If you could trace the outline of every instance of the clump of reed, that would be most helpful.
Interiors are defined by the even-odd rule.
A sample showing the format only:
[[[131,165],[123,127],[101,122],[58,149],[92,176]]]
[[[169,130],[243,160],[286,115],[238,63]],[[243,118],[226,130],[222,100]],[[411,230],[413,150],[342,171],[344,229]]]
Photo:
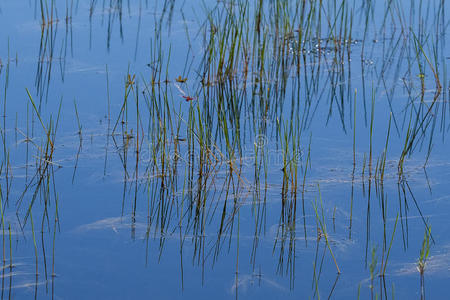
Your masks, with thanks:
[[[428,139],[426,165],[433,146],[437,116],[445,113],[439,105],[442,95],[440,58],[434,47],[428,48],[424,27],[410,29],[394,1],[387,4],[381,27],[374,32],[383,42],[382,62],[373,73],[369,66],[376,48],[370,44],[375,5],[365,2],[360,9],[351,1],[259,1],[235,0],[204,7],[205,19],[197,24],[202,51],[201,59],[195,57],[195,37],[190,36],[187,23],[183,25],[186,33],[186,58],[184,64],[173,59],[174,47],[162,37],[165,24],[170,31],[176,1],[165,1],[160,15],[155,13],[155,30],[150,43],[148,73],[139,74],[130,66],[123,79],[123,93],[112,100],[107,69],[108,122],[104,174],[107,169],[109,140],[114,144],[114,152],[123,167],[122,215],[129,206],[133,225],[141,209],[147,216],[146,242],[157,236],[160,258],[165,246],[165,238],[175,231],[179,232],[181,276],[183,277],[183,248],[187,239],[193,243],[192,261],[201,266],[204,273],[207,256],[217,261],[222,249],[236,245],[236,275],[239,270],[241,231],[246,200],[251,197],[251,215],[254,232],[251,259],[254,269],[260,238],[265,232],[267,213],[267,196],[271,189],[279,189],[281,195],[276,204],[280,211],[273,251],[279,250],[277,271],[290,274],[292,288],[295,275],[298,213],[297,198],[301,191],[304,240],[307,245],[307,210],[314,209],[317,245],[324,241],[324,256],[328,250],[339,275],[338,257],[334,255],[320,190],[311,207],[306,204],[314,151],[311,132],[306,158],[301,157],[306,146],[304,136],[318,123],[338,125],[346,134],[353,125],[353,162],[350,213],[350,233],[352,228],[354,188],[361,170],[363,197],[367,196],[366,235],[366,264],[374,221],[382,226],[381,259],[373,248],[369,266],[372,298],[375,275],[384,279],[399,218],[402,228],[403,246],[407,246],[409,198],[413,200],[427,231],[418,266],[426,264],[431,233],[407,180],[405,162]],[[54,159],[56,133],[60,116],[61,103],[56,120],[44,121],[43,112],[52,77],[52,62],[54,58],[58,13],[56,1],[39,0],[42,28],[35,84],[39,101],[35,101],[28,90],[29,103],[45,137],[35,144],[26,132],[26,139],[36,152],[36,168],[19,201],[25,208],[24,224],[31,223],[36,261],[36,275],[38,271],[38,239],[35,233],[37,202],[41,197],[45,212],[41,224],[49,227],[50,202],[55,204],[53,235],[55,240],[58,221],[58,202],[53,173],[58,166]],[[403,146],[397,164],[399,202],[397,217],[390,237],[387,219],[392,213],[384,185],[390,179],[385,174],[388,154],[399,139]],[[409,64],[404,77],[418,69],[419,88],[405,83],[409,101],[400,113],[392,100],[405,55]],[[108,7],[103,4],[107,21],[107,50],[110,46],[114,25],[118,20],[119,36],[123,40],[123,1],[110,1]],[[10,153],[6,146],[5,124],[2,131],[4,147],[3,165],[5,202],[10,194],[11,181]],[[376,159],[378,124],[385,124],[386,110],[390,115],[381,155]],[[356,151],[364,147],[355,132],[364,125],[368,131],[368,150],[361,162]],[[66,38],[61,53],[66,54],[74,1],[66,1]],[[83,129],[77,106],[74,101],[79,140],[73,179],[83,144]],[[431,104],[426,102],[427,72],[432,74],[436,86]],[[316,250],[314,269],[314,284],[317,297],[321,268]],[[363,30],[361,41],[354,38],[353,26],[359,13]],[[356,94],[354,73],[355,65],[361,68],[361,90]],[[381,213],[379,218],[371,217],[374,206],[373,181]],[[397,20],[402,28],[400,35],[387,29]],[[275,165],[268,155],[276,148],[281,159]],[[98,1],[91,1],[89,16],[91,23]],[[141,6],[140,2],[136,46],[137,50],[141,24]],[[120,102],[118,111],[111,111],[111,100]],[[368,171],[369,188],[366,196],[366,167]],[[381,94],[386,94],[387,103],[378,100]],[[335,205],[333,213],[333,225],[337,222]],[[326,118],[318,118],[320,110],[325,112]],[[245,165],[249,155],[253,167]],[[361,60],[354,60],[359,50]],[[2,229],[6,230],[2,213]],[[29,190],[32,199],[27,203]],[[6,116],[6,98],[3,111]],[[365,88],[372,82],[372,89]],[[55,272],[53,259],[52,277]]]

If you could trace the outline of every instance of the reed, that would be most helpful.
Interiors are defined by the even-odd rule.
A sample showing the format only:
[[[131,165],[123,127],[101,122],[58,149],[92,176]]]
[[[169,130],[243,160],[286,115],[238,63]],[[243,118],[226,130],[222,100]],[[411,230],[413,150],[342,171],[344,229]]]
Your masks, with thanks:
[[[418,226],[408,226],[412,215],[419,214],[426,231],[418,264],[424,268],[433,242],[425,203],[413,194],[410,184],[419,178],[412,162],[423,158],[425,167],[434,167],[433,150],[442,146],[436,136],[447,132],[447,104],[445,46],[442,40],[445,4],[437,3],[388,1],[384,6],[372,2],[340,1],[258,1],[238,0],[200,3],[200,8],[191,14],[189,4],[170,0],[158,1],[152,6],[146,1],[89,1],[86,12],[73,1],[38,0],[36,4],[36,21],[42,25],[38,36],[35,90],[27,90],[26,130],[20,110],[14,114],[15,103],[9,100],[20,83],[14,78],[19,56],[10,55],[0,63],[0,78],[5,87],[1,96],[3,119],[1,131],[3,146],[0,165],[0,202],[2,218],[4,266],[9,245],[11,267],[13,258],[11,236],[15,226],[8,217],[16,213],[20,228],[24,233],[31,226],[37,275],[42,268],[47,281],[46,246],[53,241],[51,269],[52,285],[58,269],[57,244],[60,216],[64,216],[65,168],[56,176],[56,170],[73,163],[72,188],[79,188],[81,183],[74,180],[79,161],[90,162],[87,149],[105,149],[102,182],[121,181],[119,200],[112,199],[111,203],[129,223],[131,239],[145,239],[145,264],[151,266],[152,260],[164,262],[166,253],[173,253],[171,238],[178,238],[181,287],[192,274],[185,261],[200,269],[203,284],[208,285],[209,262],[212,268],[222,259],[232,259],[235,273],[233,293],[241,293],[245,270],[266,267],[265,252],[272,250],[277,273],[289,278],[290,289],[299,282],[298,264],[313,271],[311,298],[324,297],[323,286],[328,285],[330,298],[337,292],[339,275],[349,262],[338,263],[334,253],[337,243],[359,243],[365,234],[366,265],[369,269],[371,297],[387,297],[386,272],[398,243],[393,243],[399,221],[401,225],[403,248],[408,253],[408,236],[415,234]],[[102,82],[103,112],[107,119],[106,130],[91,125],[85,105],[74,101],[74,114],[66,114],[62,107],[62,96],[84,99],[69,87],[80,74],[71,72],[80,48],[72,41],[79,19],[89,16],[89,52],[97,54],[100,39],[105,42],[106,84]],[[64,143],[59,141],[60,127],[70,120],[69,115],[74,115],[79,141],[75,156],[70,153],[67,132],[63,131]],[[348,238],[332,241],[327,223],[327,209],[331,217],[333,235],[342,236],[343,222],[349,226]],[[299,239],[297,202],[300,192],[302,201],[301,216],[304,234]],[[311,224],[318,230],[314,251],[303,251],[311,240]],[[329,206],[322,200],[321,186],[337,196]],[[392,177],[390,155],[398,150],[397,178]],[[335,279],[326,271],[328,251],[338,274]],[[120,50],[127,54],[132,40],[130,60],[110,61]],[[333,159],[321,161],[324,149],[332,150],[339,148]],[[349,217],[339,201],[350,196]],[[318,194],[310,204],[312,185],[317,183]],[[22,161],[18,155],[25,155],[25,180],[21,176]],[[37,244],[36,234],[40,229],[42,246]],[[13,206],[9,201],[18,193],[18,202]],[[97,90],[86,91],[87,96],[97,96]],[[65,14],[65,25],[56,21]],[[387,220],[397,213],[394,225]],[[61,96],[59,108],[52,104]],[[266,250],[267,241],[273,244],[272,249]],[[431,21],[434,14],[443,21]],[[348,274],[356,283],[358,275]],[[365,212],[365,222],[358,222]],[[244,264],[248,253],[250,265]],[[376,275],[380,277],[378,293]],[[14,253],[14,263],[20,258]],[[430,179],[429,190],[434,192]]]
[[[326,245],[331,255],[333,260],[336,267],[337,273],[340,274],[341,272],[338,266],[337,262],[330,245],[327,231],[326,226],[323,209],[323,204],[321,195],[320,190],[320,185],[318,185],[318,189],[320,205],[320,215],[319,213],[319,209],[316,197],[315,202],[313,204],[314,211],[316,216],[316,220],[318,224],[318,228],[321,230],[321,234],[325,239]]]

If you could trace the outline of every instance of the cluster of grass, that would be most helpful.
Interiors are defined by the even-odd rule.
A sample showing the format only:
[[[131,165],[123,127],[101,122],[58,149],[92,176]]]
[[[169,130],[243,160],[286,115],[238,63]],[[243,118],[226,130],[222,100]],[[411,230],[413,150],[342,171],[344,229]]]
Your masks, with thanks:
[[[181,275],[183,279],[183,247],[188,239],[193,243],[193,262],[201,266],[204,274],[205,264],[210,256],[215,263],[223,248],[236,247],[236,283],[239,271],[239,248],[242,207],[251,202],[252,245],[251,260],[253,268],[257,267],[257,248],[266,232],[267,200],[274,186],[279,190],[279,217],[272,253],[278,252],[278,272],[289,273],[292,287],[295,274],[298,221],[302,222],[304,239],[307,246],[309,220],[306,212],[312,212],[318,234],[313,276],[314,297],[320,298],[319,285],[325,254],[329,251],[338,275],[341,271],[327,225],[327,198],[323,202],[320,187],[318,200],[309,205],[312,163],[315,154],[313,134],[315,124],[341,127],[343,132],[352,137],[352,169],[349,234],[351,240],[355,182],[361,182],[366,202],[366,260],[370,273],[372,299],[374,279],[377,274],[384,280],[398,222],[401,226],[403,247],[408,245],[408,211],[412,201],[426,228],[426,240],[419,261],[422,277],[432,235],[420,207],[408,183],[406,161],[417,151],[426,148],[425,167],[431,154],[436,130],[446,131],[445,69],[442,65],[443,54],[438,51],[440,42],[427,32],[433,29],[439,34],[441,24],[426,22],[421,10],[416,17],[414,2],[410,4],[411,20],[406,20],[401,12],[404,4],[398,0],[389,1],[383,11],[385,17],[380,25],[375,21],[374,12],[381,9],[371,2],[341,1],[261,1],[235,0],[201,4],[204,16],[196,25],[197,34],[194,38],[186,26],[186,60],[172,58],[176,48],[163,38],[166,23],[170,29],[176,1],[162,1],[161,13],[155,15],[155,29],[150,43],[148,72],[136,75],[130,66],[123,78],[123,94],[111,96],[108,66],[106,70],[107,125],[104,175],[111,159],[108,149],[111,143],[123,169],[122,215],[130,207],[132,224],[141,210],[147,215],[146,245],[153,238],[159,241],[160,257],[164,251],[166,236],[179,233]],[[37,275],[40,256],[33,212],[42,212],[41,234],[44,269],[47,276],[43,229],[53,233],[54,240],[58,226],[58,199],[54,171],[58,166],[54,159],[57,130],[61,112],[61,101],[55,119],[50,115],[47,122],[43,113],[51,86],[56,47],[58,10],[55,1],[39,0],[42,27],[36,76],[36,100],[27,89],[27,128],[24,134],[27,144],[27,167],[30,152],[35,151],[33,173],[27,176],[26,186],[18,201],[21,229],[29,223],[32,229]],[[2,130],[3,150],[1,195],[4,263],[6,225],[2,211],[9,200],[12,177],[5,121]],[[118,21],[120,35],[123,40],[123,1],[115,0],[100,8],[108,13],[107,46],[109,50],[114,22]],[[61,75],[64,80],[66,55],[69,50],[74,3],[66,1],[66,34],[59,54]],[[372,262],[368,263],[373,222],[383,225],[381,264],[377,272],[377,252],[372,250]],[[83,143],[83,121],[79,114],[79,105],[75,100],[74,105],[79,143],[72,180],[73,184]],[[393,177],[398,190],[398,207],[389,204],[384,186]],[[394,102],[400,78],[408,95],[403,106]],[[396,172],[392,175],[386,163],[394,155],[398,155]],[[444,4],[427,7],[443,19]],[[6,103],[9,60],[7,61],[3,113],[7,115]],[[89,17],[91,23],[99,4],[93,0],[90,4]],[[322,239],[325,243],[323,255],[319,262],[318,250]],[[139,42],[142,5],[140,1],[137,38]],[[194,40],[202,45],[201,56],[197,58]],[[374,206],[380,210],[380,216],[373,219]],[[376,68],[370,68],[372,59],[379,59]],[[361,83],[352,73],[358,67]],[[387,130],[381,135],[379,127],[387,123]],[[33,141],[33,136],[43,136],[39,144]],[[426,92],[434,84],[432,99]],[[395,224],[389,224],[387,220],[396,215]],[[117,110],[111,107],[111,102],[120,103]],[[399,154],[394,152],[400,142],[402,146]],[[330,297],[337,285],[337,277],[331,290]],[[414,17],[418,18],[420,26],[416,29]],[[390,29],[398,23],[402,30]],[[363,32],[353,32],[357,24]],[[381,49],[380,59],[373,54]],[[336,206],[332,218],[336,222]],[[52,275],[56,274],[52,260]],[[355,85],[363,87],[356,92]],[[365,141],[356,137],[367,136]]]

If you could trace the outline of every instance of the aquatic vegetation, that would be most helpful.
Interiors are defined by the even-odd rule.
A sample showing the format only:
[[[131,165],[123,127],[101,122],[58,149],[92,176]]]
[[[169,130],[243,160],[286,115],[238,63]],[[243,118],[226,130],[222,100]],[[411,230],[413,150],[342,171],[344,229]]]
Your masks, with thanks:
[[[301,1],[251,1],[245,0],[189,2],[172,0],[150,1],[63,1],[41,0],[20,6],[25,15],[19,22],[11,19],[19,3],[0,4],[2,30],[0,49],[1,118],[0,193],[3,258],[2,297],[20,297],[27,294],[13,268],[32,256],[33,262],[24,264],[35,296],[64,296],[67,280],[82,285],[89,268],[105,276],[105,296],[140,298],[154,293],[147,280],[168,292],[169,297],[217,295],[217,281],[226,282],[226,290],[236,297],[294,298],[300,293],[311,298],[404,298],[412,296],[411,280],[395,271],[398,262],[417,260],[418,233],[426,229],[417,266],[421,276],[421,295],[425,298],[424,275],[431,249],[440,251],[439,241],[447,241],[438,225],[447,216],[445,202],[430,204],[429,200],[449,193],[443,180],[447,175],[446,137],[448,132],[448,33],[445,16],[448,4],[443,1]],[[440,289],[426,289],[437,298]],[[126,285],[127,295],[117,290]],[[139,275],[133,281],[128,273]]]

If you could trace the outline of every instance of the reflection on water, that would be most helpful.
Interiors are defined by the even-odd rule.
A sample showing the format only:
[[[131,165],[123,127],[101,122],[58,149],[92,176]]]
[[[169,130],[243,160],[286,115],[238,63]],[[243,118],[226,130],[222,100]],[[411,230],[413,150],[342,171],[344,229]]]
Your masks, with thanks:
[[[170,299],[183,297],[260,298],[369,298],[441,297],[448,265],[447,158],[448,106],[446,4],[442,1],[383,2],[329,1],[207,1],[199,5],[175,0],[155,1],[48,1],[4,2],[0,8],[0,86],[2,154],[0,168],[2,251],[2,298],[141,298],[151,296]]]
[[[441,277],[448,277],[450,270],[450,263],[449,246],[445,245],[440,248],[439,252],[434,255],[429,256],[428,261],[426,268],[426,274],[435,274]],[[410,263],[405,263],[399,267],[395,274],[400,276],[407,275],[417,275],[418,269],[417,262],[412,262]]]

